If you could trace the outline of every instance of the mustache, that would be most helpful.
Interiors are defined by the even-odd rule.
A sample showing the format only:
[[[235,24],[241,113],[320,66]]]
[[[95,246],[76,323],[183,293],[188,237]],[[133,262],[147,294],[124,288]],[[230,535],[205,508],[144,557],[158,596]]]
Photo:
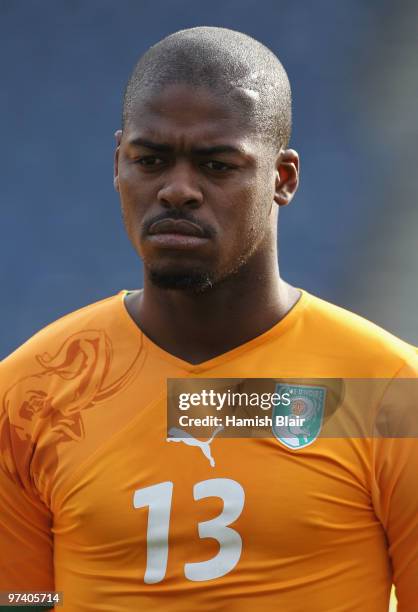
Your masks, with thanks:
[[[200,227],[203,233],[203,237],[208,238],[212,238],[216,235],[216,231],[210,226],[205,223],[203,223],[197,219],[189,213],[184,213],[184,211],[179,211],[173,210],[171,211],[162,213],[151,218],[143,223],[141,233],[143,237],[148,234],[150,229],[151,225],[157,222],[167,220],[179,221],[182,220],[191,222]]]

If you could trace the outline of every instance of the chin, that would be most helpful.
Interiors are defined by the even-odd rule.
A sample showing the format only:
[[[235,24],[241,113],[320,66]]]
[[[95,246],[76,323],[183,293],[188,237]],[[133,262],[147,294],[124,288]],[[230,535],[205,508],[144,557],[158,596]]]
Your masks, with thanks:
[[[205,292],[212,289],[214,285],[214,277],[206,270],[201,269],[179,270],[164,270],[150,269],[148,272],[149,279],[153,285],[161,289],[172,290],[185,291],[197,294]]]

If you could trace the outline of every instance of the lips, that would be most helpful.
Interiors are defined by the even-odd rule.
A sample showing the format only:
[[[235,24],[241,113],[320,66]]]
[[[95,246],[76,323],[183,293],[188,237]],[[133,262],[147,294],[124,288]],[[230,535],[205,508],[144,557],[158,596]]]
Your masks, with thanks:
[[[157,221],[150,226],[148,233],[148,241],[155,247],[161,249],[167,249],[172,251],[201,249],[205,247],[209,241],[204,232],[198,225],[190,221],[182,220],[165,219]]]
[[[168,234],[173,234],[187,236],[193,236],[203,238],[204,236],[204,232],[199,226],[192,222],[185,220],[180,220],[167,219],[158,221],[152,224],[149,230],[149,235]]]

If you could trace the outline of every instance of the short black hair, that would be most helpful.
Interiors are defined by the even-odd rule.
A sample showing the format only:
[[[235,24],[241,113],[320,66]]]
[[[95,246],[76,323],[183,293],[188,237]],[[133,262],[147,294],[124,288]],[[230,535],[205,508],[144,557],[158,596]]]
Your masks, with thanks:
[[[223,95],[228,94],[233,90],[249,115],[257,130],[278,148],[287,146],[290,138],[291,126],[291,90],[286,72],[276,55],[260,42],[243,33],[224,28],[212,27],[196,27],[173,33],[150,48],[141,57],[135,67],[126,87],[123,104],[122,129],[126,125],[135,102],[144,91],[160,88],[170,84],[183,83],[194,86],[207,87]]]

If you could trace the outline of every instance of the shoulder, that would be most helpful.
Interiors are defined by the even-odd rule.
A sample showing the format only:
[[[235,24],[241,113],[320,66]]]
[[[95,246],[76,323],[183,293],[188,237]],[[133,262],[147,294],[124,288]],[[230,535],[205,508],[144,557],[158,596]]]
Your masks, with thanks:
[[[0,418],[13,413],[18,415],[23,429],[33,428],[38,418],[50,413],[52,409],[52,402],[56,406],[57,402],[67,405],[79,402],[81,397],[91,398],[100,386],[109,370],[114,346],[124,329],[122,308],[123,292],[92,304],[66,315],[42,329],[0,363]]]
[[[0,364],[0,447],[3,452],[3,464],[11,475],[22,480],[28,477],[28,468],[36,446],[39,441],[53,449],[58,441],[79,439],[83,434],[80,412],[117,392],[136,371],[133,367],[126,366],[125,361],[133,358],[129,351],[115,351],[121,355],[115,368],[112,359],[115,343],[120,342],[119,338],[130,332],[130,327],[124,325],[122,303],[123,297],[122,293],[95,303],[67,315],[49,325],[36,334]],[[118,376],[119,368],[127,370]]]
[[[32,369],[40,362],[49,360],[53,353],[61,353],[64,346],[70,346],[75,342],[79,343],[88,339],[92,340],[94,336],[101,337],[105,329],[109,327],[113,319],[121,312],[120,307],[123,297],[123,291],[117,294],[85,306],[54,321],[36,333],[1,362],[0,367],[3,372],[7,371],[9,377],[20,376],[27,368]]]
[[[318,354],[333,354],[336,359],[357,361],[368,364],[370,370],[375,370],[374,374],[384,376],[393,375],[407,363],[416,364],[418,357],[417,348],[365,318],[343,308],[312,295],[305,293],[305,297],[307,301],[304,320],[307,335],[315,336]]]

